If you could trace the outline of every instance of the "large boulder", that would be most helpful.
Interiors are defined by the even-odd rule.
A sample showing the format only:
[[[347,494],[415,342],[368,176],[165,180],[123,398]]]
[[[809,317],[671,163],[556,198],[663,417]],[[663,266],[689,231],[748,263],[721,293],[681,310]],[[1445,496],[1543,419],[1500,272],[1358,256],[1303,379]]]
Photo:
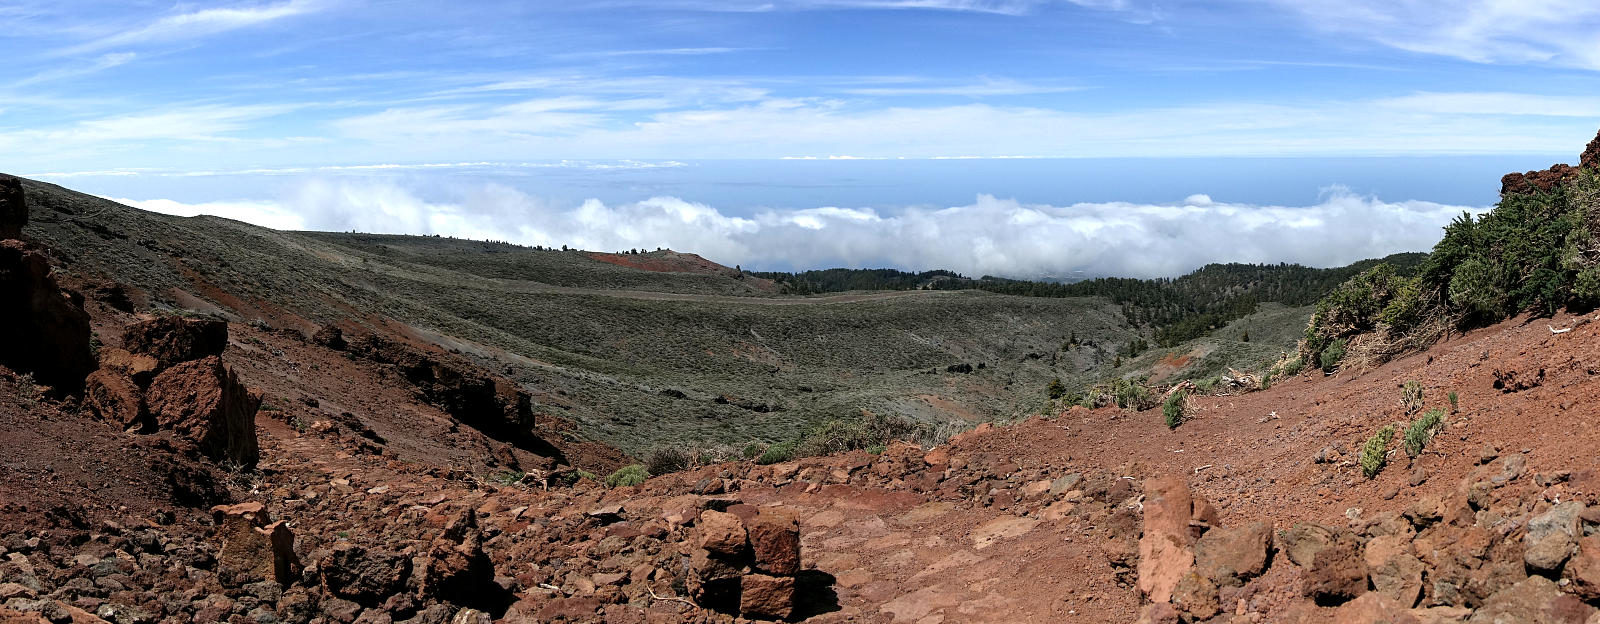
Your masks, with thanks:
[[[124,346],[130,352],[154,357],[163,369],[176,364],[222,354],[228,342],[227,324],[224,320],[167,316],[138,322],[127,326],[124,335]]]
[[[1145,482],[1143,508],[1144,528],[1139,543],[1138,588],[1151,602],[1168,602],[1180,580],[1188,573],[1194,562],[1190,524],[1192,512],[1192,499],[1187,484],[1179,477],[1151,478]]]
[[[22,229],[27,221],[28,214],[23,191],[20,180],[10,176],[0,176],[0,240],[20,238]]]
[[[52,276],[49,262],[43,255],[28,250],[20,240],[0,240],[0,364],[19,372],[34,374],[38,381],[64,391],[76,393],[81,388],[85,377],[97,367],[92,349],[88,314],[84,311],[82,299],[63,291]]]
[[[218,461],[225,461],[248,467],[254,466],[259,458],[259,449],[255,429],[255,418],[261,399],[240,383],[236,374],[224,365],[218,356],[210,356],[199,360],[182,363],[167,369],[155,378],[146,394],[146,404],[156,426],[193,442],[208,456]]]
[[[1227,528],[1212,528],[1198,539],[1194,548],[1196,570],[1220,586],[1235,586],[1264,572],[1267,568],[1272,552],[1273,528],[1270,523],[1258,522],[1241,527]]]
[[[1576,552],[1565,565],[1562,576],[1570,582],[1568,590],[1586,600],[1593,601],[1600,601],[1600,535],[1590,535],[1578,541]]]

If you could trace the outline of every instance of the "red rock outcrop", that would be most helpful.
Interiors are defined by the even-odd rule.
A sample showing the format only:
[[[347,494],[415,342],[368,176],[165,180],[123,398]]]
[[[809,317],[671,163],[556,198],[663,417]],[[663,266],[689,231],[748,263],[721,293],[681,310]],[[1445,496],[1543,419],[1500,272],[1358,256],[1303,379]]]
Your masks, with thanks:
[[[20,240],[0,241],[0,346],[0,364],[20,372],[33,373],[40,382],[68,392],[75,392],[82,388],[84,379],[96,366],[90,343],[90,318],[83,308],[82,299],[62,290],[52,276],[49,262],[43,255],[29,250]]]
[[[127,327],[124,334],[124,346],[130,353],[154,357],[163,369],[181,362],[196,360],[209,356],[220,356],[226,347],[228,340],[227,322],[222,320],[166,316],[138,322]]]
[[[1144,486],[1144,528],[1139,543],[1138,588],[1152,602],[1169,602],[1176,587],[1194,564],[1190,526],[1192,499],[1187,485],[1178,476],[1149,479]]]
[[[1565,164],[1556,164],[1547,169],[1522,173],[1516,172],[1506,174],[1502,179],[1502,196],[1514,194],[1550,191],[1557,186],[1576,178],[1581,169],[1600,169],[1600,134],[1589,143],[1580,157],[1579,165],[1575,167]]]
[[[179,364],[164,371],[154,379],[145,397],[149,411],[157,427],[171,431],[193,442],[208,456],[218,461],[229,461],[245,466],[254,466],[259,457],[254,419],[261,400],[240,383],[235,373],[224,365],[218,356],[209,356],[202,359]]]
[[[707,509],[699,514],[697,546],[690,557],[688,587],[690,594],[698,604],[711,609],[738,613],[746,618],[783,620],[793,615],[797,596],[796,574],[800,572],[800,551],[798,519],[793,510],[779,507],[756,507],[739,504],[730,506],[728,512]]]

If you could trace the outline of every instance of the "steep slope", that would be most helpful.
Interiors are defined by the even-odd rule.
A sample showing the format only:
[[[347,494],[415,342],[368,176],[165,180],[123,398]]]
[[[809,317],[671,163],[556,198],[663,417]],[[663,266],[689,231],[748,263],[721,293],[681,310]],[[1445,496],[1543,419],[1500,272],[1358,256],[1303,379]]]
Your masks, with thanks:
[[[583,434],[638,454],[658,445],[716,442],[734,444],[785,439],[825,419],[849,416],[864,408],[936,421],[983,419],[1026,412],[1052,377],[1079,378],[1136,334],[1104,300],[1009,297],[971,291],[847,294],[815,298],[769,297],[760,280],[688,260],[672,251],[621,255],[614,259],[671,263],[643,269],[595,259],[586,253],[529,249],[502,244],[429,237],[280,232],[211,217],[179,218],[147,213],[42,183],[24,182],[34,222],[28,228],[72,274],[126,284],[135,309],[189,309],[309,333],[327,322],[456,351],[521,383],[540,398],[533,411],[575,420]],[[1064,358],[1056,352],[1072,333],[1095,337],[1104,347]],[[962,363],[973,373],[945,372]],[[661,272],[681,264],[691,272]]]

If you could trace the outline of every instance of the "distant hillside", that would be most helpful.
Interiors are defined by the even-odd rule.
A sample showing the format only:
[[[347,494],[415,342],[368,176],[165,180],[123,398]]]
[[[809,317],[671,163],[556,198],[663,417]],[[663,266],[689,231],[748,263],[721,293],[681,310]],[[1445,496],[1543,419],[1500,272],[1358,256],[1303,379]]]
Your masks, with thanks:
[[[792,273],[768,272],[756,274],[779,284],[787,293],[808,294],[862,290],[908,290],[915,289],[958,290],[975,289],[1009,295],[1035,297],[1104,297],[1122,306],[1123,314],[1133,325],[1153,330],[1156,345],[1170,347],[1202,335],[1255,312],[1258,303],[1273,302],[1292,307],[1311,305],[1352,277],[1383,262],[1409,276],[1428,256],[1424,253],[1403,253],[1376,260],[1365,260],[1343,267],[1322,269],[1293,264],[1210,264],[1187,275],[1171,279],[1102,278],[1066,283],[1007,279],[991,276],[972,279],[950,271],[937,270],[914,273],[888,269],[830,269]]]

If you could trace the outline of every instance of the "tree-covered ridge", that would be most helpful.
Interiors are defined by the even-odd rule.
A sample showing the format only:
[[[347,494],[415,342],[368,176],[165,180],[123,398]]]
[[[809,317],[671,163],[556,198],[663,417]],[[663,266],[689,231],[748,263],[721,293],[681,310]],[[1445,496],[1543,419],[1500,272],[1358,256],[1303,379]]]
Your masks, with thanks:
[[[1153,330],[1157,345],[1171,346],[1206,333],[1231,321],[1253,313],[1260,302],[1277,302],[1292,306],[1311,305],[1347,280],[1383,262],[1399,269],[1402,274],[1411,274],[1428,255],[1407,252],[1378,260],[1366,260],[1344,267],[1321,269],[1295,264],[1211,264],[1179,278],[1136,279],[1132,278],[1100,278],[1070,283],[1018,280],[989,276],[973,279],[950,271],[938,270],[915,273],[888,269],[829,269],[797,273],[767,272],[754,274],[778,282],[791,294],[812,294],[852,290],[975,289],[1010,295],[1040,297],[1105,297],[1120,305],[1130,324]]]

